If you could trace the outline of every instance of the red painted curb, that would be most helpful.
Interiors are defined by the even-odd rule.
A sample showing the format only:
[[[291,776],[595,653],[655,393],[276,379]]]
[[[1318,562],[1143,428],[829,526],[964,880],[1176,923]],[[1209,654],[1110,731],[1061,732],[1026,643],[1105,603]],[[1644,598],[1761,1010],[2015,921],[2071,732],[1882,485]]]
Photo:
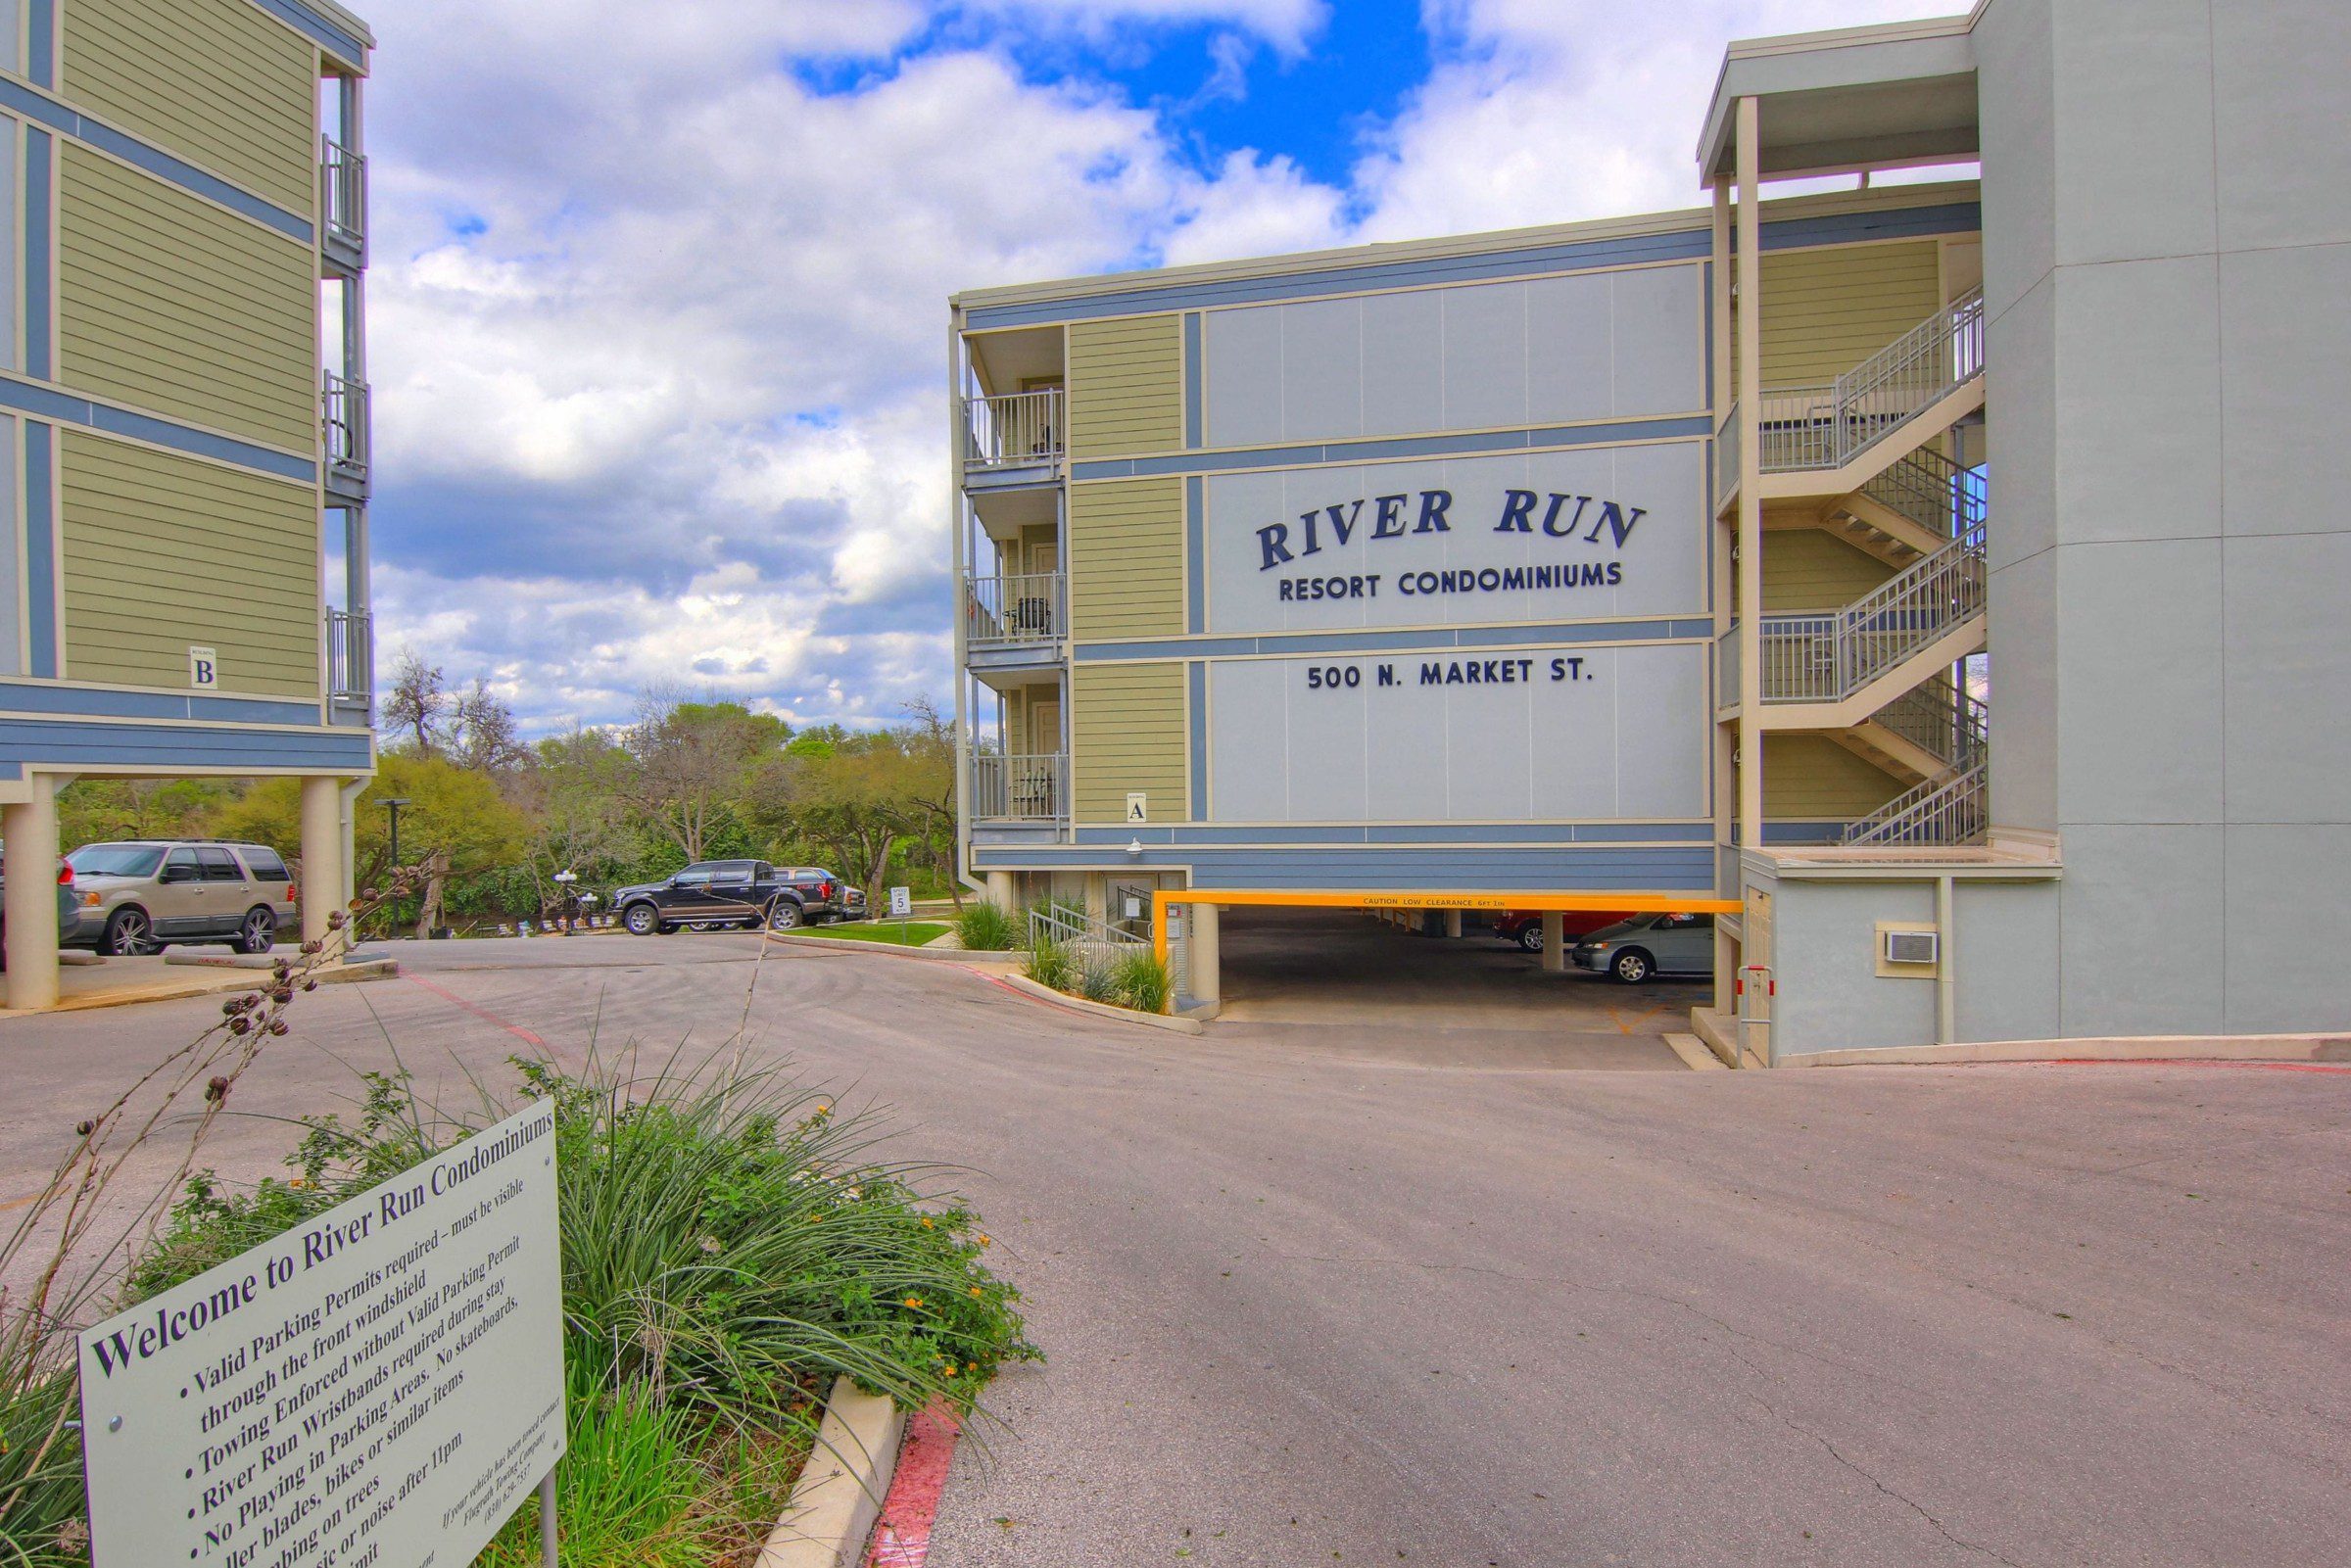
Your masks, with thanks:
[[[2118,1067],[2224,1069],[2241,1070],[2333,1074],[2351,1073],[2351,1065],[2232,1059],[2136,1058],[2075,1059],[2058,1058],[2044,1060],[2035,1065],[2050,1067]]]
[[[867,1568],[924,1568],[929,1554],[932,1534],[960,1434],[960,1419],[942,1403],[936,1403],[910,1419],[893,1480],[879,1516],[865,1562]]]

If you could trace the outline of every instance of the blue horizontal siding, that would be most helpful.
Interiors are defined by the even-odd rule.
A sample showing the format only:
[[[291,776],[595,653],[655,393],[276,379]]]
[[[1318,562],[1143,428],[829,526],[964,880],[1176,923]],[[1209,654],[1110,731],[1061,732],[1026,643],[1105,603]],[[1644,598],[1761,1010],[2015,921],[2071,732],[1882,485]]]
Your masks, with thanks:
[[[1195,451],[1160,456],[1090,460],[1073,463],[1072,478],[1076,481],[1291,467],[1326,462],[1390,460],[1608,445],[1710,436],[1714,427],[1707,416],[1684,416],[1582,425],[1530,427],[1502,431],[1370,438],[1244,451]]]
[[[19,719],[0,721],[0,759],[36,767],[185,767],[215,770],[244,766],[260,769],[308,769],[321,772],[365,773],[372,767],[369,735],[322,728],[312,732],[299,732]]]
[[[1521,844],[1711,842],[1713,826],[1707,823],[1505,824],[1495,823],[1319,825],[1211,825],[1076,829],[1078,844],[1121,846],[1137,839],[1147,845],[1422,845],[1448,843]]]
[[[72,686],[51,686],[0,682],[0,711],[103,718],[198,719],[246,724],[318,724],[319,704],[309,702],[125,690]]]
[[[1367,631],[1354,629],[1156,641],[1089,642],[1074,646],[1074,656],[1079,662],[1177,657],[1206,658],[1282,653],[1339,656],[1421,649],[1666,641],[1710,641],[1715,633],[1710,619],[1695,617],[1625,622],[1537,625],[1491,628],[1442,628]]]
[[[1471,282],[1710,257],[1709,215],[1693,212],[1691,227],[1641,237],[1558,243],[1450,257],[1395,261],[1338,261],[1328,267],[1274,276],[1153,284],[1140,281],[1132,288],[1058,300],[970,308],[965,324],[970,330],[1092,318],[1105,315],[1277,302],[1373,290]],[[1767,250],[1909,236],[1975,231],[1982,226],[1978,203],[1952,204],[1765,221],[1761,241]]]
[[[322,11],[295,0],[253,0],[261,9],[283,22],[350,64],[364,67],[368,64],[366,42]]]
[[[236,465],[300,484],[315,484],[317,476],[316,459],[188,427],[157,416],[120,409],[83,398],[0,374],[0,405],[37,418],[55,420],[110,434],[125,436],[181,452]]]
[[[1149,848],[1140,856],[1119,856],[1117,865],[1134,872],[1189,866],[1194,885],[1239,889],[1288,890],[1559,891],[1711,890],[1713,879],[1712,849],[1694,845],[1632,848],[1385,849],[1282,849]],[[1104,851],[1092,848],[1023,849],[975,847],[974,858],[981,869],[1103,867]]]

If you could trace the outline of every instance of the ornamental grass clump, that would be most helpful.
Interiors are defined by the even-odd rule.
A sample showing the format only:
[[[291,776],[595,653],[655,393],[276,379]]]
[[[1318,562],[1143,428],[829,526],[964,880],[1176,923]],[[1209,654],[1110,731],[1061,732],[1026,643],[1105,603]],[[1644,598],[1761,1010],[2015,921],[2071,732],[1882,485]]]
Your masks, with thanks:
[[[1168,1012],[1173,990],[1172,978],[1168,965],[1150,949],[1137,947],[1123,953],[1112,970],[1112,983],[1122,1005],[1140,1011],[1157,1014]]]
[[[1022,962],[1023,973],[1030,978],[1053,989],[1074,994],[1080,977],[1080,969],[1076,954],[1068,942],[1036,936],[1031,939]]]
[[[974,951],[1007,951],[1019,945],[1022,938],[1022,923],[1002,906],[985,899],[979,899],[963,906],[956,916],[954,923],[960,944],[964,949]]]

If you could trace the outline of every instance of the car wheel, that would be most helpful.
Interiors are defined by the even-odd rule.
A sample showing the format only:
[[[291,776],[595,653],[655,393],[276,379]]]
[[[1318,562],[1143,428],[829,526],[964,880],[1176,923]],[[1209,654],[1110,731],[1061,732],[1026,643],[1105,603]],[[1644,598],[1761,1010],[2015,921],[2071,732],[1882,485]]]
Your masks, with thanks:
[[[234,950],[241,954],[253,955],[268,953],[274,947],[276,925],[274,915],[268,908],[257,906],[246,915],[232,943]]]
[[[110,956],[142,956],[160,951],[161,944],[156,938],[151,919],[144,910],[135,906],[125,906],[117,910],[106,924],[101,949]]]
[[[1539,923],[1521,927],[1515,937],[1516,944],[1526,952],[1539,954],[1543,949],[1543,928]]]
[[[654,934],[660,926],[657,912],[651,904],[638,903],[629,906],[623,913],[623,923],[626,929],[633,935]]]
[[[1636,948],[1620,951],[1611,963],[1611,973],[1618,981],[1627,984],[1640,984],[1652,977],[1655,972],[1653,962],[1649,954]]]
[[[767,923],[769,929],[777,931],[788,931],[802,925],[802,911],[799,905],[787,898],[779,898],[771,904],[767,913]]]

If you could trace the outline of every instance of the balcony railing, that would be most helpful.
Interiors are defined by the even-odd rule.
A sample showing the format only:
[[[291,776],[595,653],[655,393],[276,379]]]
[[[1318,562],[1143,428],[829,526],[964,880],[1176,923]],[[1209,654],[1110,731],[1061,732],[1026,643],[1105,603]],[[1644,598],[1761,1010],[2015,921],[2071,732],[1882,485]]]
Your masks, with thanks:
[[[329,136],[322,136],[320,158],[321,207],[327,238],[364,253],[367,221],[367,169],[365,157],[346,147]]]
[[[1068,815],[1068,759],[1066,754],[1012,754],[976,750],[970,758],[971,813],[976,820],[1058,823]]]
[[[1872,715],[1872,720],[1939,760],[1945,770],[1970,770],[1985,759],[1988,740],[1988,711],[1986,705],[1964,690],[1956,689],[1947,676],[1941,676],[1920,685]]]
[[[329,609],[326,619],[327,690],[331,700],[366,702],[372,698],[372,618],[368,612]]]
[[[1984,532],[1981,525],[1899,572],[1871,593],[1835,612],[1764,616],[1759,631],[1761,695],[1766,702],[1834,702],[1843,700],[1986,608]]]
[[[1056,463],[1065,447],[1065,400],[1060,388],[993,397],[973,397],[964,399],[967,466],[978,470]]]
[[[366,383],[349,379],[330,371],[325,373],[321,393],[321,419],[323,440],[332,477],[364,488],[370,475],[369,391]]]
[[[979,646],[1058,641],[1066,632],[1065,596],[1066,585],[1064,573],[967,575],[964,603],[968,643]]]

